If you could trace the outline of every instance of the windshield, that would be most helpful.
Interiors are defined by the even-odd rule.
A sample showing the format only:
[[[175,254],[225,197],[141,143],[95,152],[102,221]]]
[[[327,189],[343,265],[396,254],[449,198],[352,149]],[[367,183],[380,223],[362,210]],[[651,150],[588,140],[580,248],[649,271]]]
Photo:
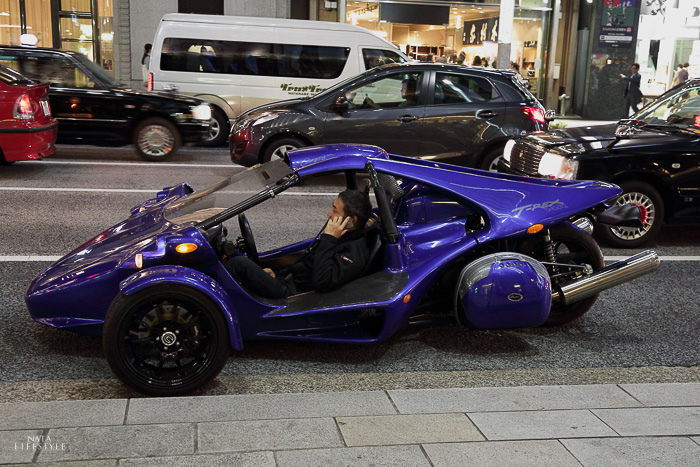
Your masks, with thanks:
[[[266,191],[276,185],[293,172],[282,160],[278,159],[243,171],[212,186],[202,191],[193,193],[170,204],[165,210],[164,215],[167,220],[178,225],[184,224],[199,223],[247,200],[260,192]]]
[[[700,122],[700,85],[696,85],[679,89],[678,91],[667,96],[661,98],[631,118],[642,121],[648,124],[663,125],[686,128],[695,126],[696,119]]]
[[[378,68],[375,68],[358,75],[356,75],[341,82],[313,96],[315,99],[319,98],[323,99],[327,96],[335,94],[338,90],[343,88],[348,84],[356,80],[360,80],[364,77],[377,72]]]
[[[105,70],[100,67],[81,54],[77,53],[72,55],[81,65],[87,69],[101,81],[110,88],[121,88],[125,86]]]
[[[19,84],[24,85],[29,84],[33,84],[34,82],[12,69],[3,65],[0,65],[0,81],[6,84],[11,85],[17,85]]]

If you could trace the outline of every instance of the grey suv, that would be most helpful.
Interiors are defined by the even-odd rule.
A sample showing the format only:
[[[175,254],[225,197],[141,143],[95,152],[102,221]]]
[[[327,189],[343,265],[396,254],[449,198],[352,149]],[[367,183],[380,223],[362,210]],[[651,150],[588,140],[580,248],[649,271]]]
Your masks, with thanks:
[[[493,170],[508,139],[518,135],[547,129],[547,124],[541,104],[521,83],[519,75],[514,72],[446,64],[429,64],[412,63],[381,66],[338,84],[311,98],[286,101],[260,106],[239,116],[233,125],[229,140],[232,161],[243,165],[251,165],[285,155],[287,150],[312,145],[336,143],[360,143],[377,145],[394,154],[438,160]]]

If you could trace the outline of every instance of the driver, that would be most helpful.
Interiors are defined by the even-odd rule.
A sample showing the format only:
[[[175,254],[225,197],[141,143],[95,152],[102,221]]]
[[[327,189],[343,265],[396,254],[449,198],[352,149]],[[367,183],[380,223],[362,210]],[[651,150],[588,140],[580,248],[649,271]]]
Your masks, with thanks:
[[[325,291],[336,288],[359,277],[370,257],[364,228],[372,210],[368,195],[356,190],[347,189],[339,194],[327,216],[328,221],[323,232],[307,254],[291,267],[276,271],[267,268],[263,269],[246,256],[234,256],[224,265],[238,282],[252,292],[263,297],[276,299],[314,290]]]

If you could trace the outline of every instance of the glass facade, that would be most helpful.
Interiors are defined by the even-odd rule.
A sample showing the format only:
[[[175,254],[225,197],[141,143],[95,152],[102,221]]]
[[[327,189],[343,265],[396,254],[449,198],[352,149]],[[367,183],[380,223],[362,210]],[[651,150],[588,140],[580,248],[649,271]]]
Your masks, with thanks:
[[[0,0],[0,25],[1,43],[11,45],[19,45],[21,33],[33,34],[37,39],[37,46],[44,47],[58,48],[80,52],[93,61],[100,64],[103,68],[113,72],[114,55],[113,0]]]
[[[382,9],[401,2],[362,1],[346,0],[346,22],[357,25],[376,32],[416,60],[427,61],[459,62],[469,65],[478,65],[494,66],[498,51],[497,33],[500,10],[499,0],[488,0],[482,3],[430,3],[430,9],[444,9],[443,19],[427,20],[415,2],[407,2],[400,4],[405,13],[412,8],[416,9],[412,18],[409,11],[398,23],[383,20]],[[551,9],[548,4],[550,0],[521,0],[519,8],[515,9],[511,47],[511,67],[518,70],[531,84],[533,93],[541,97],[543,87],[541,83],[546,61],[546,47]],[[423,24],[428,21],[444,21],[440,24]]]

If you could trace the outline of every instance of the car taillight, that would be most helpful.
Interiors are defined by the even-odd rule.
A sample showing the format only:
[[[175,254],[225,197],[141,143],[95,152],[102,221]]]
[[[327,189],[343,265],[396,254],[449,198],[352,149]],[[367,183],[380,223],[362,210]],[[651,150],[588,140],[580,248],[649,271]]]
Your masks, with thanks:
[[[521,107],[521,111],[528,117],[540,123],[544,124],[546,120],[543,113],[539,108],[530,106]]]
[[[14,108],[13,115],[15,119],[22,120],[31,120],[35,118],[34,113],[32,109],[31,102],[27,94],[23,94],[17,101]]]
[[[153,91],[154,89],[153,85],[154,87],[153,73],[149,73],[148,75],[147,86],[147,90],[149,91]]]

